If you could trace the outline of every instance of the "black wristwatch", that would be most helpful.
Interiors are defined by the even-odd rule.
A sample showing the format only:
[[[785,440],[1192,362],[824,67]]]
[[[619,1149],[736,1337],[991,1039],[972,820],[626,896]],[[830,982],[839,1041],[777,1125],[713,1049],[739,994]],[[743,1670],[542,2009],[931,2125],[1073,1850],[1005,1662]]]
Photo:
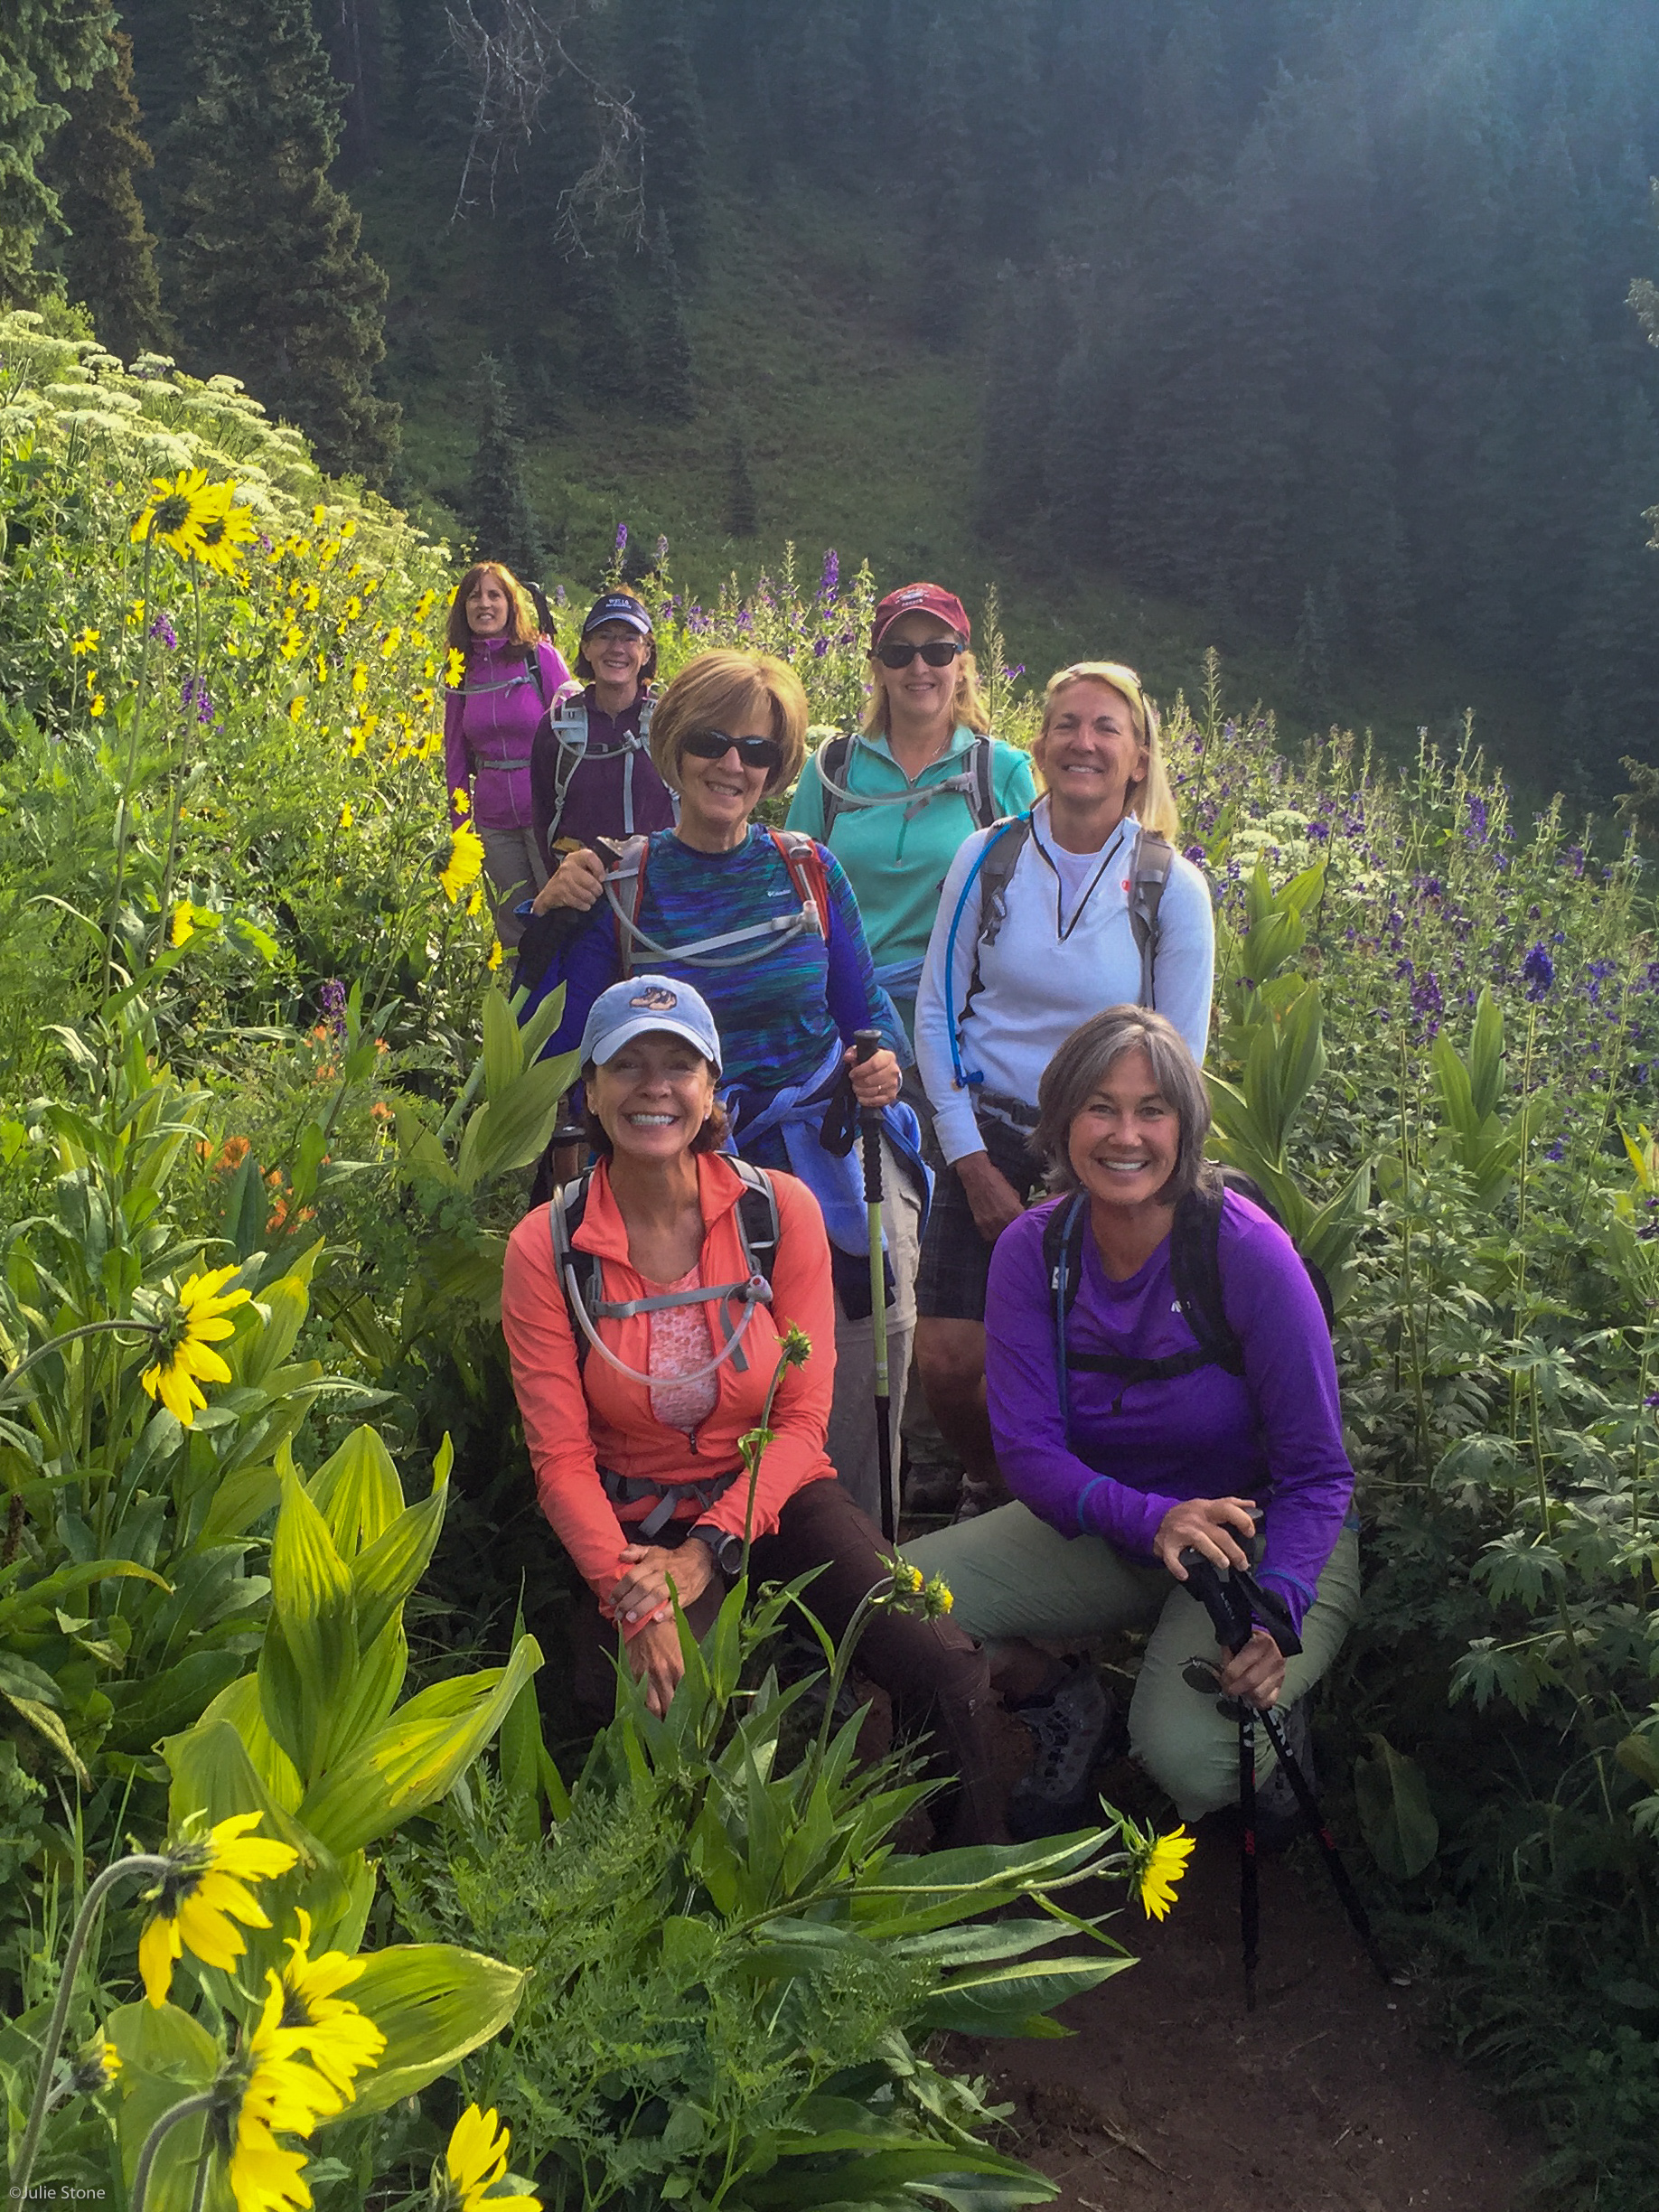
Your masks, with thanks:
[[[715,1566],[728,1582],[736,1579],[743,1570],[745,1545],[742,1536],[710,1523],[698,1523],[690,1530],[690,1536],[705,1544],[711,1553]]]

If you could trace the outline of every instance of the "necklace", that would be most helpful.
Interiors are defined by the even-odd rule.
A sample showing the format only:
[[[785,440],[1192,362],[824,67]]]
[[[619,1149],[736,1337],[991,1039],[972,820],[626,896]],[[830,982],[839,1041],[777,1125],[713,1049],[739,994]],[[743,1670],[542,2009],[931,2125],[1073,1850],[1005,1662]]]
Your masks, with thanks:
[[[1063,914],[1064,881],[1056,864],[1040,838],[1034,833],[1033,841],[1055,876],[1055,926],[1057,942],[1064,945],[1075,929],[1101,879],[1112,864],[1127,833],[1128,826],[1126,822],[1120,826],[1118,835],[1077,904],[1069,923],[1064,923]]]

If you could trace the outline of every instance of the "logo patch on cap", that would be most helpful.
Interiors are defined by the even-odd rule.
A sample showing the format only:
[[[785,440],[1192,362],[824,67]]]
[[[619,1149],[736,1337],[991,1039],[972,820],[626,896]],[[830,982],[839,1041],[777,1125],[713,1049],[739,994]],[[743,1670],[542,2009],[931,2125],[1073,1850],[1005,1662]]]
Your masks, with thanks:
[[[629,1002],[630,1006],[653,1011],[668,1011],[678,1005],[678,995],[670,989],[659,986],[652,986],[633,996]]]

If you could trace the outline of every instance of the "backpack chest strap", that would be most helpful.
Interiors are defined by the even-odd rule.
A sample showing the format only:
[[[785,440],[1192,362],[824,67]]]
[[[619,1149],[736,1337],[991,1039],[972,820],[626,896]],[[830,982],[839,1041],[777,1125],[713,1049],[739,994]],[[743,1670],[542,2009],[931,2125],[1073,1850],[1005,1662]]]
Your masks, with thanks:
[[[638,1534],[651,1541],[672,1520],[680,1504],[688,1497],[695,1499],[701,1512],[707,1513],[737,1479],[744,1471],[741,1467],[716,1475],[680,1480],[625,1476],[611,1469],[599,1468],[599,1478],[605,1494],[614,1504],[633,1504],[649,1496],[659,1501],[636,1526]]]

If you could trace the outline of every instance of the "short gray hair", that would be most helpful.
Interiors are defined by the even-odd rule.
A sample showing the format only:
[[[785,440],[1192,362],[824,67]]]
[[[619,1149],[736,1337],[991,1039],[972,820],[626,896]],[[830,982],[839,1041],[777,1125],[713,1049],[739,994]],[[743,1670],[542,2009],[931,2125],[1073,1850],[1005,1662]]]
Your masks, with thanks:
[[[1039,1117],[1031,1139],[1032,1148],[1046,1162],[1049,1188],[1062,1192],[1077,1190],[1079,1182],[1069,1158],[1069,1130],[1111,1067],[1136,1049],[1146,1052],[1158,1092],[1176,1111],[1180,1133],[1176,1167],[1159,1195],[1167,1204],[1177,1201],[1196,1187],[1204,1165],[1204,1148],[1211,1127],[1211,1111],[1204,1076],[1183,1036],[1165,1017],[1137,1005],[1121,1005],[1102,1011],[1072,1032],[1045,1068],[1038,1088]]]

